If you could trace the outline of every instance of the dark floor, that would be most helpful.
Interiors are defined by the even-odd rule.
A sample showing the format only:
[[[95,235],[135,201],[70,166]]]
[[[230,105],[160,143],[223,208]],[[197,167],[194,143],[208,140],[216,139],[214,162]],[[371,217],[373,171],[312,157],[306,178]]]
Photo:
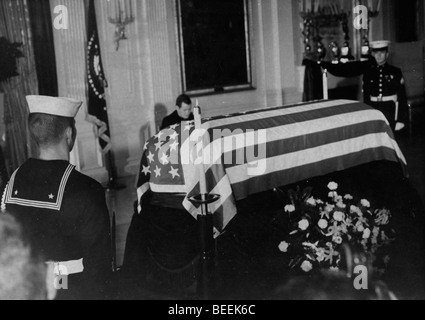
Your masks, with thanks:
[[[128,240],[134,243],[129,247],[140,254],[124,262],[124,254],[128,230],[132,217],[135,195],[132,178],[125,181],[128,185],[127,190],[111,191],[109,195],[110,203],[117,215],[117,259],[120,266],[125,265],[116,275],[117,281],[117,299],[167,300],[172,299],[229,299],[233,300],[250,299],[258,300],[279,298],[286,299],[302,297],[296,289],[289,289],[321,282],[316,279],[303,277],[299,280],[285,269],[285,263],[276,248],[279,241],[279,227],[278,218],[282,209],[282,195],[278,192],[273,192],[261,194],[239,203],[238,214],[221,237],[216,242],[215,277],[208,282],[215,284],[210,288],[208,296],[200,289],[198,255],[199,245],[197,240],[199,236],[196,221],[182,212],[152,206],[144,221],[133,222],[132,226],[137,228],[131,233],[142,236]],[[392,268],[384,279],[390,288],[401,299],[425,299],[425,270],[424,231],[425,175],[425,111],[416,110],[412,129],[397,135],[397,140],[408,162],[410,178],[405,180],[395,165],[378,163],[302,182],[296,185],[312,186],[314,190],[323,190],[330,180],[338,182],[342,190],[387,204],[395,214],[398,231],[400,235]],[[333,288],[337,298],[346,298],[337,291],[330,280],[325,287]],[[185,227],[177,229],[173,224],[176,220]],[[155,248],[155,252],[146,249],[146,243]],[[292,186],[287,186],[283,188],[284,193]],[[281,286],[285,290],[275,291]],[[162,218],[157,217],[160,211]],[[329,292],[331,298],[336,297]]]

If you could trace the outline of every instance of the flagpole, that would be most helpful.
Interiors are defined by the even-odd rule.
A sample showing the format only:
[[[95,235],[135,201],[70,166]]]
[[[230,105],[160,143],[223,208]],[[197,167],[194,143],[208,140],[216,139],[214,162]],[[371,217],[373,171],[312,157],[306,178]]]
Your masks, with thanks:
[[[103,152],[105,165],[108,173],[108,182],[105,188],[108,190],[116,190],[125,188],[125,186],[117,182],[117,177],[114,157],[111,144],[108,114],[107,109],[107,103],[105,97],[105,88],[109,87],[103,72],[103,68],[101,59],[100,46],[97,28],[94,0],[90,0],[88,10],[87,27],[88,25],[87,36],[88,43],[87,54],[87,67],[88,87],[89,91],[88,96],[88,120],[96,126],[99,133],[99,142]],[[108,4],[108,12],[109,10],[109,2]]]
[[[125,185],[118,183],[115,165],[114,155],[111,149],[105,154],[106,160],[106,165],[108,173],[108,184],[106,185],[106,189],[109,190],[119,190],[124,189],[127,187]]]

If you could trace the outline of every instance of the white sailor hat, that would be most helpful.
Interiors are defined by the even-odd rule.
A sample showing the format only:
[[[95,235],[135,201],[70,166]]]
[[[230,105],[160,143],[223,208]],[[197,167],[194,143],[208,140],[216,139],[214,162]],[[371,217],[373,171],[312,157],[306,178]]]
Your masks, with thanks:
[[[30,95],[26,97],[29,108],[30,113],[41,113],[59,116],[65,117],[74,118],[78,112],[83,102],[68,98],[44,96],[36,95]]]
[[[371,46],[370,44],[372,50],[384,50],[389,48],[390,42],[391,41],[383,40],[379,40],[381,41],[377,41],[371,42]]]

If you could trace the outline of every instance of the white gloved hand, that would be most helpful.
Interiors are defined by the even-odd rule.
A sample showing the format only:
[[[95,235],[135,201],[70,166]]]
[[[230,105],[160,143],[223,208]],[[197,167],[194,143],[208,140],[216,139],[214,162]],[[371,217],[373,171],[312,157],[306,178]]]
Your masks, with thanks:
[[[400,131],[405,128],[405,124],[400,122],[397,122],[396,124],[395,131]]]

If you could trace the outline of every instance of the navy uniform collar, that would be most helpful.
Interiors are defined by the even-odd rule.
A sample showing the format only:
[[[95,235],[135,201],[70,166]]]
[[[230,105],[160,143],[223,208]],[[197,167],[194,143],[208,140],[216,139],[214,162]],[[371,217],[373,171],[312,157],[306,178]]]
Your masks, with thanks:
[[[16,170],[12,175],[3,198],[6,205],[11,204],[20,206],[54,210],[60,212],[66,187],[70,176],[75,167],[68,162],[63,160],[56,160],[48,161],[36,159],[29,159],[26,163]]]

